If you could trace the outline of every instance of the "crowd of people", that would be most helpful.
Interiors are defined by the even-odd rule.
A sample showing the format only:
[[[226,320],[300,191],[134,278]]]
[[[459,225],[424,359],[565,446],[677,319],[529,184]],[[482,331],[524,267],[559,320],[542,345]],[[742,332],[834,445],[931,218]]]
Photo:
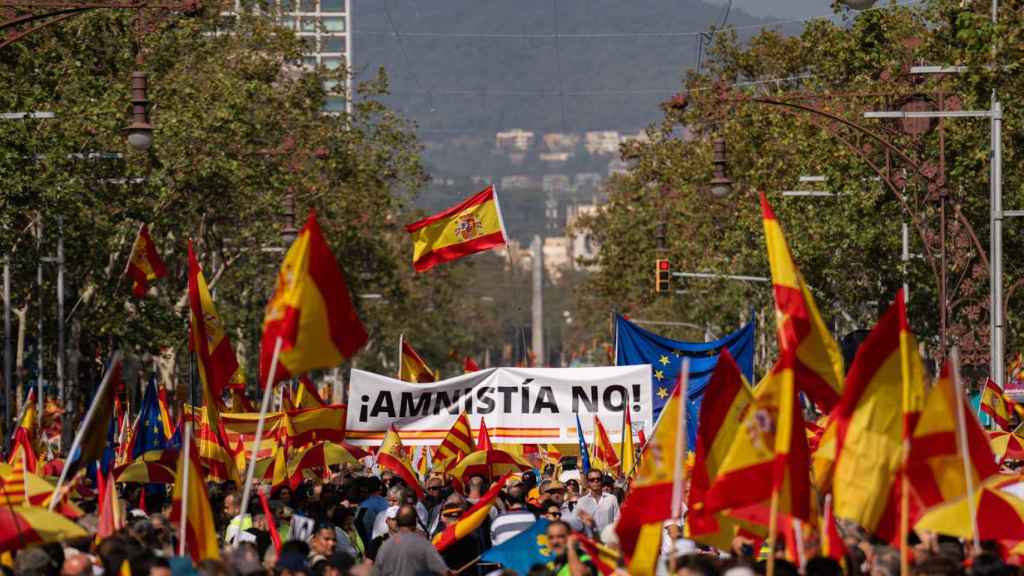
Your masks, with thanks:
[[[81,576],[107,574],[142,576],[264,576],[407,576],[469,574],[510,576],[517,573],[501,565],[482,561],[481,554],[532,528],[537,520],[547,520],[542,541],[548,560],[534,564],[526,576],[596,576],[603,572],[600,561],[580,543],[584,540],[600,542],[613,559],[619,544],[615,529],[626,487],[622,480],[597,470],[561,481],[549,473],[527,472],[507,480],[484,524],[439,553],[430,539],[461,518],[488,490],[488,479],[474,475],[464,485],[436,475],[425,480],[422,497],[387,470],[377,473],[345,467],[323,479],[303,481],[294,491],[286,485],[271,491],[266,502],[255,497],[241,516],[241,494],[233,483],[210,483],[208,488],[221,550],[221,560],[206,560],[194,566],[190,559],[176,556],[177,532],[169,520],[171,501],[160,486],[123,485],[119,496],[128,516],[124,529],[98,543],[95,536],[19,550],[4,571],[27,576]],[[750,540],[737,537],[731,550],[717,550],[686,539],[681,523],[665,521],[657,573],[687,576],[750,576],[764,573],[768,549]],[[819,556],[813,545],[802,551],[800,561],[789,561],[784,542],[776,546],[775,574],[895,576],[900,573],[900,551],[872,540],[852,526],[844,526],[847,549],[843,563]],[[913,574],[928,576],[1017,574],[1016,568],[1003,562],[995,545],[973,549],[952,538],[923,535],[915,540]],[[78,523],[94,535],[97,521],[94,502],[81,502],[87,513]],[[612,569],[620,575],[629,571],[621,560]],[[142,500],[151,514],[133,505]]]

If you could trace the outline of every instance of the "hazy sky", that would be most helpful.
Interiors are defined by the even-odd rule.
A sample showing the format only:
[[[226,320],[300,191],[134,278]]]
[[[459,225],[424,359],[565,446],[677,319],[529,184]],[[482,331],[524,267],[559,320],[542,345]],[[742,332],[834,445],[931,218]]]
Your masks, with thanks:
[[[807,17],[831,14],[830,0],[733,0],[733,7],[756,17],[778,19]],[[725,5],[728,0],[702,0],[709,4]]]

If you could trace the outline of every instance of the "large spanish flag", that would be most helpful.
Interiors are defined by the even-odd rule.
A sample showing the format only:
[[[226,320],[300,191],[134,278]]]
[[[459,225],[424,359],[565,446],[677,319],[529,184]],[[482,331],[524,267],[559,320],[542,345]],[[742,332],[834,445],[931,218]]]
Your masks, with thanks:
[[[276,289],[266,308],[260,354],[261,386],[266,383],[274,349],[279,337],[282,342],[278,363],[273,379],[275,383],[312,370],[336,366],[353,355],[367,343],[368,336],[356,313],[344,275],[325,240],[317,221],[315,211],[310,211],[307,221],[288,251],[278,275]]]
[[[718,473],[735,437],[742,432],[740,428],[741,419],[751,403],[752,395],[743,375],[728,350],[723,349],[707,387],[700,409],[696,451],[687,502],[689,511],[686,519],[690,536],[697,541],[723,549],[729,549],[736,532],[737,523],[723,514],[707,514],[704,509],[704,499]]]
[[[414,242],[413,264],[416,272],[424,272],[436,265],[505,244],[507,239],[497,198],[493,185],[457,205],[406,226],[406,231],[411,234]]]
[[[399,379],[406,382],[423,383],[429,383],[438,381],[438,374],[428,366],[422,358],[408,342],[407,342],[403,336],[400,338]]]
[[[887,541],[899,541],[899,493],[904,454],[904,440],[908,439],[923,402],[925,387],[924,365],[918,353],[916,340],[907,325],[904,298],[901,290],[892,304],[860,347],[847,377],[842,397],[833,414],[833,421],[836,428],[835,457],[832,479],[834,516],[854,521],[871,533]]]
[[[798,389],[805,393],[825,412],[829,412],[839,399],[843,375],[843,360],[839,349],[823,321],[808,287],[793,259],[780,224],[767,200],[763,191],[760,196],[767,249],[772,276],[776,307],[776,321],[780,352],[793,351],[793,372]]]
[[[770,373],[756,389],[751,405],[744,415],[741,425],[742,432],[736,435],[704,500],[706,514],[732,509],[731,515],[758,522],[775,490],[779,495],[779,513],[808,522],[812,519],[808,447],[803,418],[797,396],[792,355],[785,352]],[[738,508],[750,507],[750,515],[743,515]]]
[[[167,272],[164,264],[149,233],[147,224],[142,224],[133,244],[125,272],[133,281],[132,293],[135,298],[143,298],[148,291],[149,282],[165,276]]]
[[[214,305],[213,300],[193,249],[192,241],[188,242],[189,277],[188,292],[190,307],[191,344],[196,353],[198,371],[204,390],[208,390],[213,399],[220,401],[224,390],[238,369],[237,358],[226,332],[224,323]]]
[[[965,397],[958,398],[953,380],[951,363],[947,361],[936,384],[930,389],[910,440],[910,451],[907,463],[907,473],[913,489],[923,507],[928,508],[966,496],[967,486],[964,468],[964,455],[968,456],[975,487],[980,486],[983,481],[997,473],[998,469],[988,438],[975,417]],[[957,402],[963,403],[966,446],[960,447],[959,416]]]

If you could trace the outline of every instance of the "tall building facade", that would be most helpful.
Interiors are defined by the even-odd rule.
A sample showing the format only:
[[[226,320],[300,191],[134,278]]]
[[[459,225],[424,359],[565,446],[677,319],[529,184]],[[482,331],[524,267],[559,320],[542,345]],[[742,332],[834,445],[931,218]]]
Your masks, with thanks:
[[[309,44],[304,59],[304,65],[311,67],[322,66],[333,70],[344,64],[348,65],[349,75],[343,86],[334,81],[327,82],[325,87],[330,93],[325,107],[327,112],[339,112],[350,110],[350,103],[346,96],[352,94],[352,37],[351,0],[280,0],[282,26],[293,30]]]

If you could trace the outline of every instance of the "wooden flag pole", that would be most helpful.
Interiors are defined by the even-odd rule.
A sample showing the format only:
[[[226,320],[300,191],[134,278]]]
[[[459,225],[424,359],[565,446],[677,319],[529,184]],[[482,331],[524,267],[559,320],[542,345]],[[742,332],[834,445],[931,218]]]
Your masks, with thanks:
[[[239,518],[241,522],[247,512],[255,471],[257,458],[262,439],[266,415],[268,411],[272,394],[274,379],[283,342],[279,335],[276,340],[261,404],[261,409],[257,425],[252,454],[248,466],[244,485]]]
[[[964,391],[960,373],[960,355],[958,346],[954,346],[951,351],[950,358],[952,365],[950,369],[954,380],[955,398],[957,411],[958,429],[957,439],[964,467],[967,503],[975,551],[980,550],[980,544],[974,498],[974,482],[966,432],[966,416],[964,406]]]
[[[190,468],[192,421],[186,421],[185,426],[184,437],[182,449],[184,452],[183,478],[176,479],[181,485],[182,492],[181,505],[181,515],[179,521],[179,537],[178,556],[185,556],[187,537],[187,528],[188,502],[190,489],[189,482]]]
[[[120,362],[122,353],[118,349],[111,357],[110,363],[87,413],[77,432],[68,454],[67,460],[62,468],[58,481],[53,491],[54,495],[60,494],[60,490],[67,478],[67,473],[70,467],[71,459],[80,447],[85,433],[94,417],[101,399],[105,399],[106,388],[110,385],[111,375]],[[48,509],[52,512],[61,498],[52,498]],[[41,412],[38,416],[41,424]]]
[[[900,547],[900,554],[901,574],[910,574],[909,517],[909,482],[906,468],[906,464],[908,460],[909,446],[909,439],[904,439],[903,464],[900,474],[900,488],[901,492],[900,497],[900,527],[899,532],[901,540]]]

